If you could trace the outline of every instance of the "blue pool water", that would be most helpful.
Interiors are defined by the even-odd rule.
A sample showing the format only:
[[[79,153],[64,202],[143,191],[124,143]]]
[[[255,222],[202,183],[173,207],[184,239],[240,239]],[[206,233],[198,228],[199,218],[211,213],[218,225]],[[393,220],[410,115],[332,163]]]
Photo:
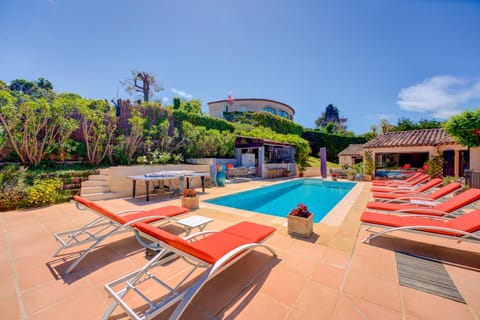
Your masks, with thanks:
[[[225,206],[267,214],[282,217],[286,217],[290,211],[300,203],[304,204],[308,207],[309,211],[314,213],[314,222],[320,222],[334,206],[352,189],[355,184],[354,182],[339,182],[325,181],[318,179],[298,179],[293,181],[242,192],[235,194],[207,200],[204,202]]]

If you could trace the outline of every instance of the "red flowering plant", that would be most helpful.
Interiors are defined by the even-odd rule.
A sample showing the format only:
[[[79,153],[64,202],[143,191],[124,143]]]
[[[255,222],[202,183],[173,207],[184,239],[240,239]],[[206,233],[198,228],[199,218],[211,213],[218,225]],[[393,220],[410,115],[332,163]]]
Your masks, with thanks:
[[[308,218],[312,213],[308,210],[307,206],[301,203],[296,205],[298,206],[290,212],[289,215],[301,217]]]
[[[184,197],[196,197],[197,195],[195,190],[193,189],[184,189],[182,195]]]
[[[331,176],[337,178],[338,177],[338,173],[335,172],[331,174]]]

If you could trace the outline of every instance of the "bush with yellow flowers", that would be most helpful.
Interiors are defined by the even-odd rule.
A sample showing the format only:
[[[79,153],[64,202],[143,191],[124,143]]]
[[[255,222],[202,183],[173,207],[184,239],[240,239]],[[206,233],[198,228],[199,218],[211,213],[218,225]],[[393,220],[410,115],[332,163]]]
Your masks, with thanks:
[[[57,203],[61,200],[63,196],[62,191],[62,187],[63,183],[58,177],[53,179],[38,179],[34,180],[33,186],[27,188],[27,204],[31,206],[43,206]]]

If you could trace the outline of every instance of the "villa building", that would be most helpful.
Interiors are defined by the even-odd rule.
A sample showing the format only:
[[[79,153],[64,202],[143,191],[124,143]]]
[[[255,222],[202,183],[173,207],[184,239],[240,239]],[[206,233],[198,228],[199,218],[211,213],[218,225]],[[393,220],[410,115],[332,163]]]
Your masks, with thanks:
[[[431,157],[442,154],[444,159],[443,176],[464,176],[464,170],[470,168],[470,153],[467,147],[459,144],[441,128],[435,129],[428,129],[407,131],[389,132],[380,135],[364,144],[363,150],[371,150],[374,156],[375,168],[380,168],[397,167],[409,164],[413,167],[421,168]]]
[[[267,99],[246,98],[242,99],[234,99],[230,96],[225,100],[221,100],[208,102],[210,116],[229,120],[229,115],[238,112],[268,112],[285,118],[291,120],[293,120],[295,112],[294,108],[284,103],[278,101]]]

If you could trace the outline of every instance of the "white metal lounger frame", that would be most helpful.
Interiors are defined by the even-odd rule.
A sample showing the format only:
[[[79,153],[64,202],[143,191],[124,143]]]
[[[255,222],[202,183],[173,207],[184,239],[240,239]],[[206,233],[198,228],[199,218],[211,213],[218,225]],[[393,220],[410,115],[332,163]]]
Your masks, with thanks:
[[[60,245],[53,255],[56,256],[64,249],[73,247],[88,243],[93,242],[91,246],[84,250],[82,252],[78,258],[68,267],[65,273],[68,274],[97,246],[112,234],[132,231],[131,225],[142,221],[155,219],[157,223],[165,224],[171,221],[173,219],[168,217],[159,215],[154,215],[133,220],[125,224],[120,224],[117,222],[109,219],[100,213],[88,207],[83,205],[76,201],[73,201],[79,211],[88,210],[100,217],[78,229],[55,233],[54,236]],[[119,216],[135,212],[145,212],[142,210],[128,210],[114,213]],[[177,216],[181,216],[185,214],[180,214]],[[95,229],[94,232],[90,230]]]
[[[121,278],[106,284],[105,289],[111,297],[115,300],[107,310],[102,319],[108,319],[110,315],[119,304],[132,319],[140,320],[151,319],[181,300],[179,304],[170,316],[170,320],[177,319],[182,315],[186,308],[198,292],[207,282],[243,257],[251,251],[258,247],[266,248],[275,258],[277,256],[276,252],[271,248],[262,243],[271,236],[266,237],[262,242],[245,244],[234,249],[229,252],[212,265],[196,257],[179,250],[151,236],[135,230],[137,240],[145,247],[158,250],[161,246],[161,251],[154,257],[142,268]],[[179,256],[193,267],[178,283],[173,288],[149,271],[155,267],[166,263]],[[142,283],[149,280],[152,280],[169,291],[159,302],[154,302],[141,292],[137,286]],[[123,299],[127,293],[132,290],[138,294],[151,308],[139,316]],[[199,268],[204,268],[206,269],[192,285],[180,291],[176,291],[192,276],[192,274]],[[209,234],[219,232],[217,231],[202,231],[183,238],[185,240],[192,242],[195,238]],[[113,288],[125,282],[124,288],[117,291]],[[146,238],[153,241],[155,244],[148,244],[141,238]],[[166,255],[173,252],[173,255]]]
[[[379,224],[369,223],[362,223],[369,227],[365,230],[369,232],[372,227],[378,227],[385,228],[385,230],[379,231],[372,234],[366,238],[361,241],[364,243],[366,243],[373,239],[377,237],[391,232],[400,231],[407,231],[421,234],[426,235],[434,236],[457,240],[457,242],[467,241],[471,242],[480,243],[480,230],[473,232],[465,232],[461,230],[450,228],[431,226],[422,225],[414,226],[392,227],[387,226]],[[455,233],[463,235],[461,236],[456,236],[439,233],[431,232],[427,230],[434,230],[450,232]],[[440,217],[432,217],[420,216],[425,218],[445,221],[443,220],[448,220]]]

